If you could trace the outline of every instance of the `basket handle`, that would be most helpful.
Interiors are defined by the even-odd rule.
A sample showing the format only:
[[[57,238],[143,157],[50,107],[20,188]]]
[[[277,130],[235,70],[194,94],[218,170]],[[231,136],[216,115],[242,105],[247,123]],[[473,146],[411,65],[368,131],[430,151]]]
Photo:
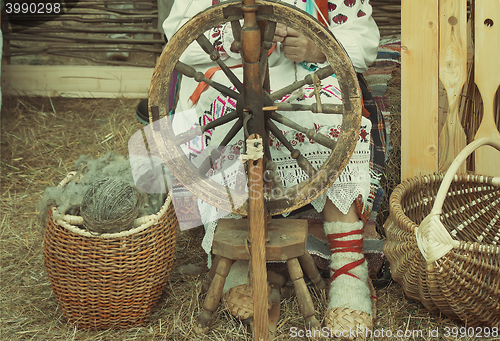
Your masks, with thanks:
[[[482,146],[488,145],[493,147],[500,151],[500,139],[497,139],[489,137],[485,137],[479,139],[472,142],[463,149],[457,156],[447,171],[445,176],[438,191],[435,203],[431,212],[435,212],[437,214],[441,214],[443,204],[452,181],[461,165],[466,159],[470,155],[478,148]],[[498,186],[500,185],[500,177],[494,177],[493,180],[493,185]]]
[[[447,171],[439,188],[432,210],[415,230],[417,245],[428,264],[442,257],[452,249],[459,246],[459,241],[454,240],[448,231],[443,225],[440,219],[444,202],[451,184],[458,170],[467,157],[478,148],[485,145],[491,146],[500,151],[500,139],[491,137],[484,137],[472,142],[463,149],[457,156]],[[500,186],[500,177],[494,177],[491,185]]]

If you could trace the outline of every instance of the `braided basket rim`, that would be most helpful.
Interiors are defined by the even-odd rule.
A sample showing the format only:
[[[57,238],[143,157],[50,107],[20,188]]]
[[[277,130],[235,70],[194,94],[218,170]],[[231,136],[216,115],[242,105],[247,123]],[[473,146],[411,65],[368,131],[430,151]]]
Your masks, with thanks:
[[[424,185],[432,183],[441,183],[446,175],[440,171],[435,173],[413,177],[405,180],[396,186],[391,195],[390,200],[390,214],[385,224],[392,220],[396,223],[404,225],[415,231],[420,225],[411,219],[404,211],[402,201],[402,197],[418,185]],[[496,186],[491,182],[495,177],[478,174],[460,173],[454,176],[452,183],[457,182],[460,178],[464,178],[467,183],[472,184],[480,184],[492,186]],[[458,248],[463,249],[467,244],[469,247],[478,246],[481,250],[498,249],[497,253],[500,253],[500,245],[486,243],[475,241],[468,241],[453,238],[461,244]]]
[[[117,238],[129,236],[140,232],[157,223],[162,216],[166,213],[172,201],[172,190],[169,190],[167,197],[159,211],[155,214],[145,216],[135,219],[133,228],[128,230],[112,233],[102,233],[90,232],[77,226],[78,225],[83,225],[83,219],[81,216],[65,215],[60,219],[54,219],[54,223],[59,225],[72,232],[85,237],[96,238],[101,238],[105,239],[110,238]],[[71,181],[76,174],[76,172],[69,172],[57,187],[64,187]],[[53,206],[51,208],[53,217],[57,207]]]
[[[139,224],[139,225],[129,230],[113,233],[92,233],[77,226],[69,222],[80,220],[81,216],[64,215],[63,219],[54,219],[54,222],[72,232],[85,237],[107,239],[124,237],[139,233],[158,222],[158,221],[167,211],[172,201],[172,193],[170,190],[166,199],[159,211],[155,214],[146,216],[136,219],[135,225]],[[52,206],[52,213],[58,208]]]

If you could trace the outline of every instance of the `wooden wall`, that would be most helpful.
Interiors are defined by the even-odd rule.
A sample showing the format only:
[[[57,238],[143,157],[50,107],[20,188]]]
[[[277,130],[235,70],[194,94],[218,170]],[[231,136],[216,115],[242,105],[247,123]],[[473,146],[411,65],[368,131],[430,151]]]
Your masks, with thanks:
[[[70,58],[85,60],[96,65],[104,65],[154,67],[155,59],[151,58],[149,63],[124,61],[118,62],[107,59],[104,53],[109,51],[150,53],[160,55],[164,40],[158,30],[158,12],[156,0],[79,0],[73,8],[68,8],[66,13],[50,21],[31,27],[24,25],[12,25],[2,10],[2,27],[4,42],[3,58],[8,62],[11,57],[30,56],[56,56]],[[36,22],[39,17],[26,15],[24,22]]]
[[[82,97],[118,97],[143,98],[147,96],[152,72],[155,65],[155,57],[161,53],[163,40],[157,29],[158,8],[156,0],[80,0],[77,5],[66,14],[48,23],[20,31],[13,30],[4,17],[2,21],[2,30],[4,34],[4,44],[2,68],[2,92],[8,95]],[[374,9],[373,14],[383,36],[400,34],[400,0],[373,0],[372,4]],[[137,58],[124,61],[115,61],[107,59],[105,53],[111,51],[129,52],[131,56],[146,55],[151,58]],[[14,63],[23,65],[9,65],[11,57],[26,58],[27,61]],[[131,39],[111,38],[109,34],[126,34]]]
[[[497,91],[500,78],[499,68],[496,64],[500,43],[500,2],[496,0],[473,1],[459,0],[403,0],[401,5],[402,64],[401,133],[402,137],[401,156],[401,180],[412,177],[446,170],[459,152],[477,136],[498,135],[500,111],[498,105],[500,95]],[[500,175],[500,153],[496,154],[492,152],[478,160],[462,167],[461,171],[482,170],[484,175]],[[443,95],[440,104],[440,88]],[[488,164],[487,169],[482,166]],[[484,46],[486,40],[488,47]]]

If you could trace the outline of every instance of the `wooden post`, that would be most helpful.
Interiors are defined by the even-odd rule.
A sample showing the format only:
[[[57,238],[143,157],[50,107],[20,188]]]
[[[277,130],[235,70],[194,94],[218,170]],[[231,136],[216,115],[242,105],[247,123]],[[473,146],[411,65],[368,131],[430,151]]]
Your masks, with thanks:
[[[269,340],[268,294],[267,285],[266,254],[265,243],[267,223],[265,206],[263,192],[263,158],[256,160],[248,160],[249,211],[249,223],[250,227],[249,236],[251,247],[251,261],[254,315],[254,340],[261,341]],[[254,139],[256,136],[250,136],[249,139]]]
[[[402,138],[401,145],[401,179],[404,180],[411,177],[434,172],[438,170],[438,37],[438,0],[402,0],[402,27],[402,53],[401,134]]]
[[[249,211],[249,237],[251,245],[251,258],[254,317],[254,340],[265,341],[269,340],[269,327],[266,260],[265,240],[266,232],[266,212],[263,193],[263,181],[264,161],[262,156],[259,160],[248,160]],[[262,137],[266,142],[266,135],[264,126],[263,99],[260,69],[261,41],[261,31],[256,20],[257,7],[254,0],[243,0],[244,23],[241,40],[242,44],[243,76],[245,108],[252,114],[247,127],[252,139]]]

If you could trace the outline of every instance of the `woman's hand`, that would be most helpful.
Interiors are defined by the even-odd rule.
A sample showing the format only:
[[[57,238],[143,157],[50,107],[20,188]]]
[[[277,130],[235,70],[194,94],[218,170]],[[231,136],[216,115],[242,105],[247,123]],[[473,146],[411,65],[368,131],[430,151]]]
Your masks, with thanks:
[[[283,24],[278,22],[275,30],[275,34],[273,40],[274,43],[283,42],[283,41],[287,35],[287,27]]]
[[[283,42],[283,41],[287,35],[287,28],[285,25],[281,23],[277,23],[276,29],[275,30],[275,34],[272,41],[274,44]],[[231,46],[231,51],[234,52],[240,52],[241,46],[238,42],[234,41]]]
[[[326,57],[316,46],[312,41],[299,32],[289,27],[286,27],[286,34],[281,41],[285,57],[295,62],[301,62],[322,63],[326,61]],[[278,26],[280,25],[285,26],[278,23],[276,31],[278,31]],[[275,32],[275,40],[278,35]]]

